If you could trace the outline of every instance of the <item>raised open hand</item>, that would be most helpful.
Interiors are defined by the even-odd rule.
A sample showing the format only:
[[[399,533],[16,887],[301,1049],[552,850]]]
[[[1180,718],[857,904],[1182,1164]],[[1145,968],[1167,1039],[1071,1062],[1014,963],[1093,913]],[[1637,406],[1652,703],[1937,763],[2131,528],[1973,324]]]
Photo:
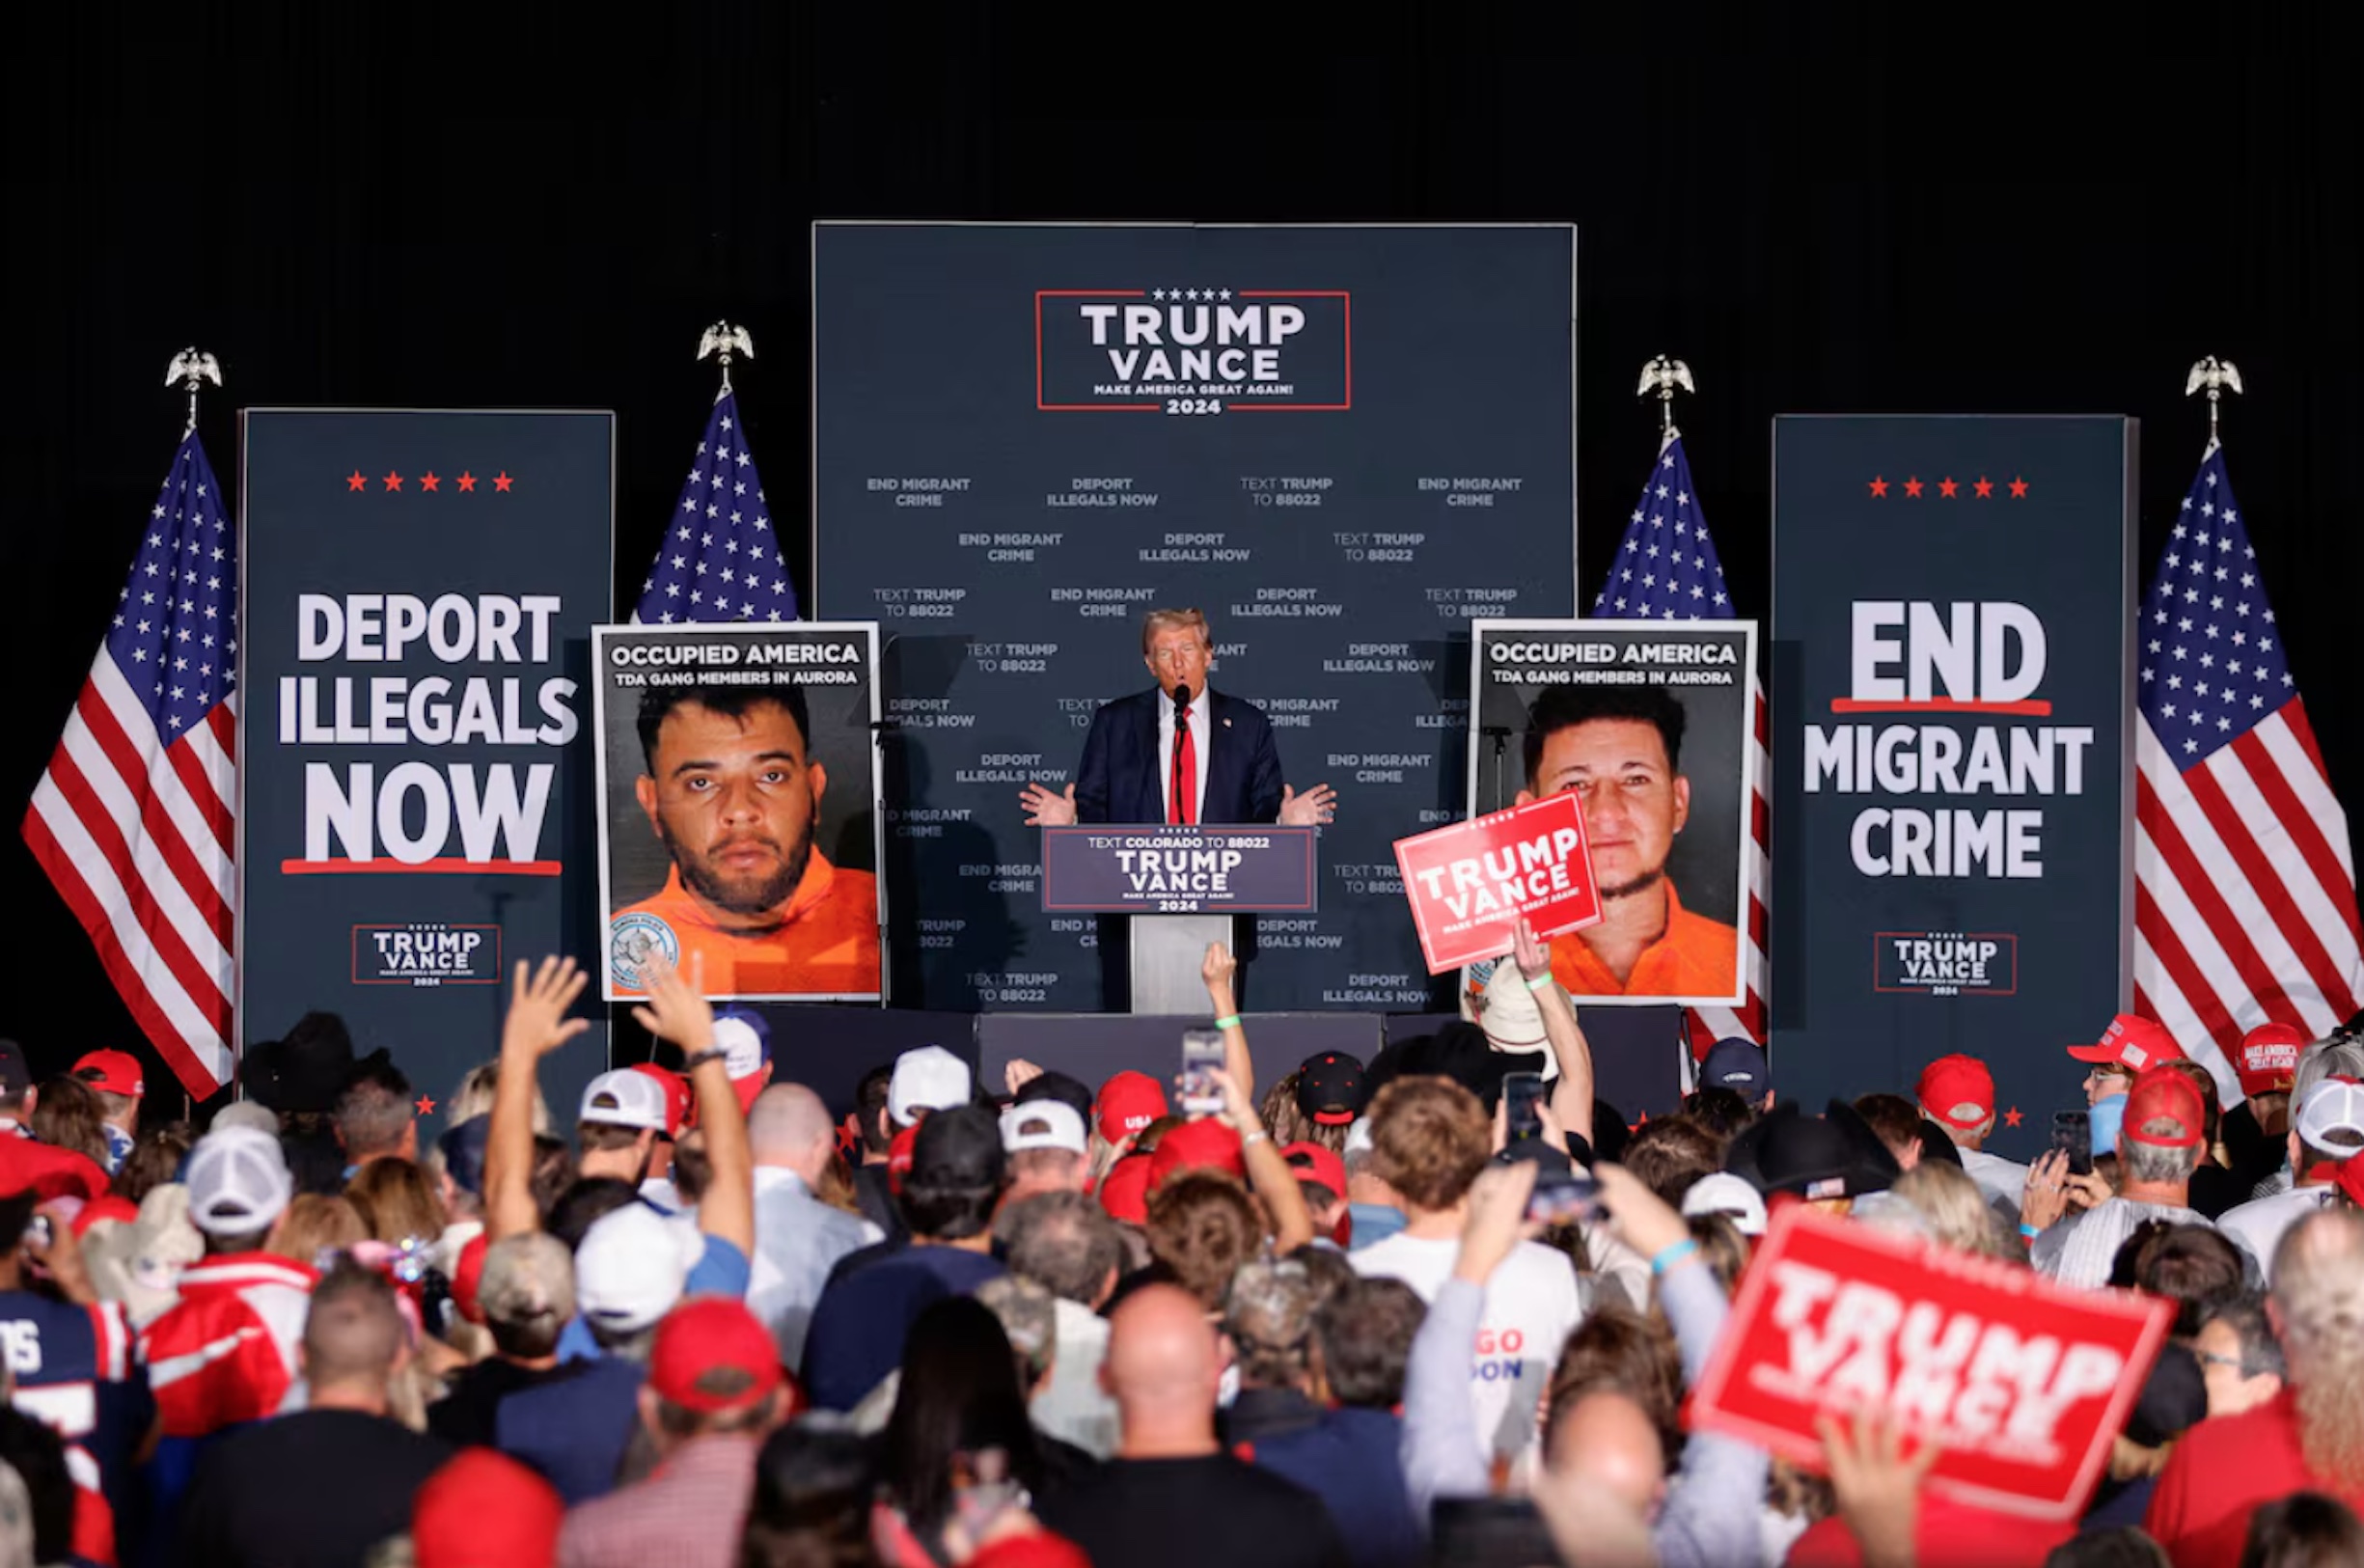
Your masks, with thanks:
[[[645,959],[639,975],[648,1002],[634,1008],[634,1020],[652,1034],[673,1041],[685,1054],[694,1055],[712,1046],[713,1011],[703,995],[702,953],[693,952],[687,979],[658,953]]]
[[[1024,824],[1030,826],[1065,826],[1076,822],[1075,786],[1071,782],[1060,794],[1039,784],[1031,783],[1020,792],[1021,803],[1029,813]]]
[[[1318,784],[1301,794],[1284,784],[1282,800],[1278,818],[1279,826],[1314,826],[1328,823],[1334,818],[1335,795],[1330,785]]]
[[[504,1025],[503,1048],[528,1051],[537,1059],[556,1050],[590,1027],[587,1019],[565,1016],[591,978],[573,957],[547,956],[536,969],[524,959],[516,963],[513,994]]]

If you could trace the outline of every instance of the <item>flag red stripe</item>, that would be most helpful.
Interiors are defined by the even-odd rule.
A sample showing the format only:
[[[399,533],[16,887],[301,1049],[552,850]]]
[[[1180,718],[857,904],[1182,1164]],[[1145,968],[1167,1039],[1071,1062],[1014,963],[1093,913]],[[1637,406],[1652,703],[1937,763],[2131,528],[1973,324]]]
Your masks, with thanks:
[[[226,856],[234,850],[234,822],[230,804],[222,798],[205,763],[192,745],[181,739],[174,742],[166,748],[166,756],[188,797]]]
[[[2321,822],[2300,802],[2278,762],[2253,729],[2235,742],[2232,748],[2244,765],[2253,784],[2353,935],[2359,933],[2354,886],[2323,833]],[[2295,921],[2305,923],[2301,914],[2283,905],[2276,912],[2286,928]],[[2279,876],[2261,882],[2253,872],[2252,879],[2265,896],[2267,890],[2280,885]],[[2276,907],[2279,901],[2268,896],[2268,907]],[[2344,1015],[2352,1007],[2338,1008]],[[2286,712],[2298,706],[2295,701]]]
[[[22,826],[28,845],[93,942],[102,967],[118,990],[128,1011],[187,1090],[197,1098],[207,1098],[221,1087],[204,1059],[193,1050],[150,993],[137,962],[126,952],[99,899],[84,880],[84,869],[69,858],[38,812],[29,812]],[[231,1016],[227,998],[211,1005],[201,995],[196,1004],[215,1025],[222,1040],[228,1039]]]
[[[2318,775],[2328,782],[2328,775],[2301,699],[2295,696],[2277,711],[2312,763]],[[2340,880],[2344,883],[2348,880],[2344,871]]]
[[[193,905],[227,950],[234,929],[230,911],[211,873],[199,863],[163,801],[156,796],[147,763],[93,683],[85,685],[76,705],[90,736],[107,757],[120,784],[138,805],[140,837],[151,844]],[[73,775],[83,787],[80,795],[69,794],[78,815],[98,839],[93,817],[103,818],[120,842],[124,825],[115,822],[77,767]],[[119,878],[128,885],[143,880],[129,867],[127,852],[125,864],[118,867]],[[62,747],[50,769],[56,775],[60,764],[74,765]],[[213,796],[212,785],[201,778],[198,787],[204,797]],[[186,748],[167,747],[169,753]]]
[[[2137,790],[2137,816],[2165,868],[2207,929],[2215,939],[2250,994],[2269,1011],[2292,1006],[2271,965],[2257,951],[2244,926],[2228,906],[2164,801],[2153,790]],[[2203,769],[2183,776],[2187,788],[2196,783]]]
[[[2173,980],[2206,1032],[2227,1052],[2238,1046],[2241,1032],[2225,1003],[2183,945],[2172,924],[2150,891],[2137,884],[2135,923],[2160,969]]]
[[[122,831],[107,813],[74,759],[61,752],[47,773],[104,861],[114,887],[123,894],[123,905],[194,1005],[210,1016],[217,1004],[228,1004],[223,982],[191,950],[137,870],[134,854]],[[205,903],[197,905],[201,920],[208,914]],[[97,868],[85,867],[86,878]]]
[[[2277,871],[2212,772],[2204,766],[2184,773],[2183,780],[2251,890],[2319,992],[2327,997],[2345,988],[2345,977],[2325,949],[2305,913],[2280,893],[2284,885]],[[2303,818],[2269,756],[2240,753],[2238,741],[2234,750],[2248,766],[2253,783],[2287,830]],[[2344,1015],[2352,1007],[2335,1005],[2334,1010]]]

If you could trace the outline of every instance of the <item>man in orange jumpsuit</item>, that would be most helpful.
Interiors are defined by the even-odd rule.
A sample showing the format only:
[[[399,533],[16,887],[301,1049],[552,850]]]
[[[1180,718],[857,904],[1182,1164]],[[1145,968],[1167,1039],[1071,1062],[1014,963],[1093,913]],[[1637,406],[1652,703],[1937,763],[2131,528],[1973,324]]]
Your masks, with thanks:
[[[825,767],[810,751],[807,701],[801,687],[782,685],[652,687],[644,695],[637,723],[646,769],[635,784],[637,800],[673,863],[663,890],[612,915],[608,956],[617,991],[637,992],[639,961],[653,949],[686,973],[693,953],[702,955],[705,990],[712,996],[876,996],[882,983],[875,875],[834,866],[812,843],[827,781]]]
[[[1738,941],[1736,927],[1685,909],[1665,870],[1666,858],[1690,814],[1691,784],[1679,770],[1686,711],[1663,686],[1557,685],[1542,690],[1531,706],[1523,748],[1528,786],[1518,793],[1518,804],[1571,790],[1580,796],[1605,918],[1594,925],[1552,941],[1553,975],[1574,996],[1729,996],[1737,991]]]

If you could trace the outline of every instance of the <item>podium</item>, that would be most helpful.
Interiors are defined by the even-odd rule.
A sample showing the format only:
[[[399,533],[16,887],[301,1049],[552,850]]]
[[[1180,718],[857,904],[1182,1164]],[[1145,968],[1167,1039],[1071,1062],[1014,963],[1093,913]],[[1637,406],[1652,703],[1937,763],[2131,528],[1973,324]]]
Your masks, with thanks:
[[[1205,1010],[1199,970],[1206,945],[1220,940],[1237,950],[1233,917],[1260,913],[1313,913],[1317,908],[1315,828],[1262,825],[1171,826],[1152,823],[1052,827],[1043,829],[1041,896],[1045,913],[1115,915],[1129,918],[1130,1011],[1139,1014],[1193,1014]]]

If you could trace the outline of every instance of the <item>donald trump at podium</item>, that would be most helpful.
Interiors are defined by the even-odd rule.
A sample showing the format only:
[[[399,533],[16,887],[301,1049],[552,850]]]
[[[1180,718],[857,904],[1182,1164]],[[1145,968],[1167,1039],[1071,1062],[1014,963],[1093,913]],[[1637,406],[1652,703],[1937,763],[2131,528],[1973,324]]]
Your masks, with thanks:
[[[1212,647],[1207,620],[1198,609],[1152,609],[1141,623],[1142,655],[1157,687],[1102,704],[1092,718],[1075,781],[1061,793],[1032,783],[1020,793],[1030,826],[1153,823],[1320,825],[1333,820],[1335,796],[1326,784],[1299,793],[1284,784],[1270,724],[1259,709],[1245,701],[1206,689]]]

